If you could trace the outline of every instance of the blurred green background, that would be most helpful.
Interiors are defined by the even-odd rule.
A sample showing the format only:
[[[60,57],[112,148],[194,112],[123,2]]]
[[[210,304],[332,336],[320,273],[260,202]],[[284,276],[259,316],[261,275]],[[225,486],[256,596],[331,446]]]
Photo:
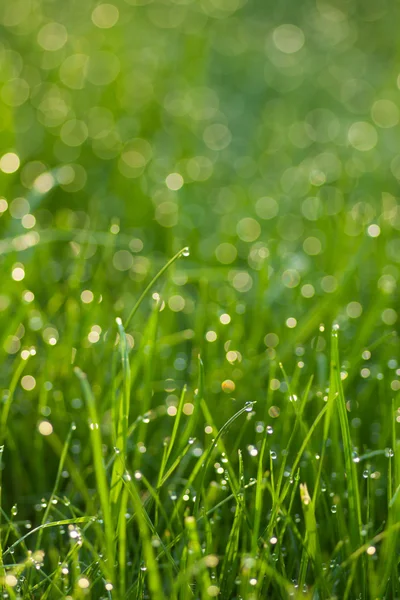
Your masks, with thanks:
[[[398,34],[399,5],[382,0],[278,2],[231,0],[119,1],[111,3],[18,0],[0,5],[1,153],[0,161],[1,267],[0,313],[2,364],[0,376],[5,401],[16,354],[34,345],[37,353],[29,362],[28,379],[17,389],[13,423],[16,451],[12,469],[16,496],[48,485],[38,463],[29,467],[31,438],[25,432],[47,417],[64,438],[63,428],[78,415],[82,404],[77,383],[72,379],[72,363],[85,369],[106,412],[110,337],[106,337],[117,315],[126,316],[151,276],[179,249],[189,245],[191,255],[178,262],[162,295],[166,306],[159,319],[158,366],[138,380],[138,396],[151,385],[160,402],[176,406],[178,388],[189,379],[195,387],[197,353],[202,352],[208,374],[208,389],[219,401],[217,418],[221,423],[233,413],[226,392],[241,401],[270,398],[260,418],[286,398],[287,386],[280,375],[271,376],[276,359],[315,375],[315,398],[323,397],[328,370],[328,330],[335,319],[341,324],[345,380],[348,376],[355,443],[361,448],[381,445],[382,405],[400,389],[397,340],[392,334],[398,327],[398,285],[400,262],[400,211],[397,198],[400,175],[400,90]],[[134,350],[141,348],[145,318],[150,310],[148,301],[129,334]],[[158,403],[142,396],[141,408]],[[35,453],[45,452],[39,435]],[[361,427],[367,407],[369,425]],[[377,343],[377,354],[364,349]],[[23,484],[25,467],[31,483]]]
[[[117,282],[145,279],[152,257],[168,256],[188,244],[195,266],[209,267],[222,284],[221,268],[225,268],[230,285],[241,294],[250,291],[259,272],[268,263],[268,276],[274,275],[278,300],[292,304],[300,297],[308,298],[308,308],[338,285],[338,278],[358,251],[359,270],[351,290],[355,301],[369,302],[371,279],[384,274],[380,287],[395,288],[400,258],[400,217],[395,196],[400,175],[397,47],[392,47],[396,34],[396,7],[374,2],[334,2],[274,3],[216,0],[167,2],[69,3],[18,1],[2,5],[1,84],[2,119],[1,123],[2,163],[1,188],[10,208],[2,217],[2,229],[9,235],[36,228],[54,237],[77,227],[106,232],[112,220],[130,238],[125,251],[115,256],[112,277]],[[26,215],[35,208],[35,223]],[[55,283],[62,273],[52,273]]]

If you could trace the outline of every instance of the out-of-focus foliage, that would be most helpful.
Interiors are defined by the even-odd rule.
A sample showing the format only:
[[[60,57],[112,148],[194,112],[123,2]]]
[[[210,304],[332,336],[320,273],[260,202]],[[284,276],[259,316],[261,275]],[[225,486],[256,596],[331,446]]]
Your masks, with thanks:
[[[290,267],[299,273],[290,285],[311,279],[317,294],[324,293],[320,275],[335,276],[336,248],[347,257],[356,252],[365,236],[378,237],[377,223],[385,235],[385,243],[371,242],[365,251],[380,253],[380,269],[400,259],[399,243],[395,239],[400,223],[395,197],[400,176],[398,66],[395,59],[396,9],[385,2],[324,1],[295,3],[246,2],[242,0],[164,1],[135,1],[99,4],[92,2],[41,2],[19,0],[1,5],[1,101],[2,189],[7,201],[49,191],[36,216],[38,228],[80,226],[89,211],[92,229],[106,229],[112,218],[120,219],[122,232],[133,232],[141,239],[130,250],[150,256],[155,250],[167,254],[188,242],[194,259],[211,266],[225,264],[256,270],[268,256],[275,271]],[[239,292],[252,286],[252,278],[240,277],[233,284]],[[35,203],[11,210],[11,217],[19,220]],[[127,254],[121,264],[128,271],[131,266]],[[25,217],[22,226],[31,227],[33,221]]]

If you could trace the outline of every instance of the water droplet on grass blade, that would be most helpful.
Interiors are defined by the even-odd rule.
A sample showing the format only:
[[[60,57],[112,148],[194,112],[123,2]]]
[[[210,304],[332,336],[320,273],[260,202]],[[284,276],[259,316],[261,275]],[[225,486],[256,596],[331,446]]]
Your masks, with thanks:
[[[254,403],[250,401],[249,401],[245,403],[245,409],[247,412],[251,412],[253,408],[253,405]]]
[[[189,247],[185,247],[182,251],[182,256],[187,257],[190,255],[190,251]]]

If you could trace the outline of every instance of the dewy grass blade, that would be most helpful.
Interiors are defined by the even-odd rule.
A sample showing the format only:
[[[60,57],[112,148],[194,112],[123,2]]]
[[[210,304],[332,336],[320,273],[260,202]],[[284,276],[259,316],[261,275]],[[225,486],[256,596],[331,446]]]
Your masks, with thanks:
[[[108,572],[105,574],[110,581],[114,581],[114,563],[115,557],[114,526],[112,521],[109,490],[103,458],[102,441],[99,418],[97,411],[96,402],[93,393],[86,376],[78,367],[75,367],[75,373],[80,381],[88,412],[89,419],[90,439],[92,448],[94,467],[99,498],[103,516],[105,536],[105,550],[107,557],[107,566]]]
[[[340,369],[338,343],[338,331],[335,326],[332,331],[331,342],[331,375],[330,388],[334,394],[338,394],[336,403],[338,412],[343,444],[344,460],[347,478],[349,513],[350,537],[353,551],[360,546],[361,540],[360,534],[362,527],[359,487],[358,484],[356,466],[353,460],[353,447],[351,439],[345,399],[344,396],[340,373]]]
[[[158,476],[158,480],[157,487],[161,486],[163,479],[165,470],[176,440],[181,419],[183,410],[183,407],[187,389],[185,385],[180,396],[180,398],[171,436],[164,453],[162,458],[160,470]]]
[[[301,562],[300,566],[299,585],[302,589],[305,583],[309,559],[311,559],[313,566],[317,576],[320,576],[320,553],[318,541],[318,529],[315,514],[315,509],[314,504],[311,498],[306,484],[300,484],[300,494],[305,522],[305,526],[306,534],[304,543],[305,547],[303,550]]]
[[[55,482],[51,495],[47,503],[46,509],[43,514],[42,525],[47,523],[51,508],[53,507],[53,501],[58,490],[63,470],[70,444],[73,431],[75,431],[76,427],[75,424],[72,424],[65,442],[61,455]],[[36,550],[40,550],[43,531],[43,527],[39,532],[37,537],[36,546]]]
[[[283,478],[286,466],[287,458],[290,454],[291,448],[296,436],[299,425],[301,420],[305,405],[309,396],[310,391],[313,379],[313,377],[311,376],[306,387],[298,410],[296,413],[295,422],[286,447],[281,466],[277,486],[277,494],[279,495],[282,485]]]
[[[255,402],[246,402],[245,406],[232,416],[221,428],[214,439],[211,443],[203,460],[201,466],[202,475],[198,493],[196,496],[196,500],[195,505],[194,514],[197,514],[200,504],[201,494],[204,488],[204,482],[206,473],[214,450],[218,445],[219,440],[223,435],[229,428],[235,420],[245,413],[252,409]]]
[[[197,389],[195,390],[193,402],[194,405],[193,412],[187,425],[180,437],[179,443],[180,449],[191,439],[193,434],[196,430],[200,414],[201,405],[204,400],[205,388],[205,379],[204,364],[199,354],[198,356],[198,374]]]
[[[153,385],[155,370],[156,343],[159,320],[161,301],[161,297],[155,302],[150,315],[143,336],[142,352],[145,357],[143,364],[142,381],[137,393],[137,404],[141,414],[145,414],[150,410],[153,393]],[[137,439],[146,446],[148,428],[142,420],[139,424],[137,435]],[[141,458],[140,453],[136,458],[140,466]]]
[[[254,516],[254,521],[252,533],[252,553],[256,554],[260,529],[260,525],[262,516],[263,502],[263,476],[264,468],[263,464],[267,442],[267,436],[264,435],[259,455],[257,474],[257,479],[255,495]]]
[[[187,516],[184,522],[188,545],[188,559],[186,569],[188,575],[192,574],[193,578],[197,583],[196,587],[199,591],[201,600],[207,600],[210,596],[209,591],[211,587],[211,581],[203,555],[197,528],[196,519],[192,516]],[[187,585],[183,589],[187,592],[186,596],[192,598],[193,594]],[[186,583],[190,583],[189,579]]]
[[[132,320],[139,308],[141,304],[149,292],[155,284],[168,269],[172,265],[177,261],[180,257],[188,255],[188,247],[183,248],[170,259],[155,276],[150,282],[141,295],[136,303],[133,307],[128,317],[125,322],[124,326],[125,330],[128,328]]]
[[[119,345],[121,357],[123,378],[122,383],[122,387],[118,399],[118,409],[113,413],[117,420],[114,426],[116,433],[115,450],[116,454],[113,466],[111,481],[110,500],[115,523],[121,517],[118,513],[118,502],[122,488],[122,484],[121,479],[124,473],[125,458],[127,446],[129,419],[130,402],[131,380],[131,375],[127,341],[124,328],[121,319],[117,318],[116,320],[119,333]]]
[[[3,558],[14,553],[17,547],[21,544],[28,538],[33,535],[37,533],[42,529],[46,529],[56,527],[61,527],[67,525],[74,525],[84,523],[88,524],[94,521],[94,516],[85,516],[83,517],[78,517],[70,519],[63,519],[56,521],[48,523],[43,524],[31,530],[27,533],[21,537],[8,547],[3,553]]]
[[[379,597],[383,597],[388,585],[389,578],[392,574],[393,581],[397,579],[398,558],[398,547],[399,533],[397,529],[393,529],[393,525],[400,521],[400,497],[399,493],[400,487],[400,440],[397,440],[396,433],[396,418],[397,412],[394,406],[394,400],[392,400],[392,422],[391,441],[392,447],[387,450],[386,454],[389,461],[388,466],[388,499],[389,503],[388,508],[388,521],[385,529],[387,536],[382,544],[381,557],[378,580],[380,583],[377,593]],[[394,482],[395,492],[392,492]],[[392,470],[392,463],[394,468]]]
[[[129,492],[129,496],[132,502],[136,521],[138,526],[143,553],[145,561],[145,569],[147,573],[149,589],[152,600],[164,600],[164,596],[161,578],[151,539],[150,532],[143,505],[134,481],[134,479],[130,478],[123,480]]]
[[[20,379],[25,369],[28,360],[32,353],[28,351],[24,351],[21,354],[21,358],[16,368],[13,376],[11,380],[6,400],[1,411],[0,422],[0,445],[3,444],[6,437],[6,432],[7,422],[11,405],[13,401],[15,390]]]
[[[234,587],[235,574],[240,560],[240,534],[244,513],[244,500],[241,494],[236,505],[233,523],[231,528],[225,552],[225,555],[220,574],[220,588],[222,597],[228,598],[231,597]]]

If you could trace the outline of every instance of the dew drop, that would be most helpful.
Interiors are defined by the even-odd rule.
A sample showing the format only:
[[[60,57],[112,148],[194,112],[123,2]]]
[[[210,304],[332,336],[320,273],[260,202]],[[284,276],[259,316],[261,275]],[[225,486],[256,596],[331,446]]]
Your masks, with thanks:
[[[271,540],[269,540],[272,545],[274,545],[278,542],[278,538],[274,536],[269,539]]]
[[[182,256],[187,257],[190,255],[190,251],[189,247],[185,247],[182,251]]]

